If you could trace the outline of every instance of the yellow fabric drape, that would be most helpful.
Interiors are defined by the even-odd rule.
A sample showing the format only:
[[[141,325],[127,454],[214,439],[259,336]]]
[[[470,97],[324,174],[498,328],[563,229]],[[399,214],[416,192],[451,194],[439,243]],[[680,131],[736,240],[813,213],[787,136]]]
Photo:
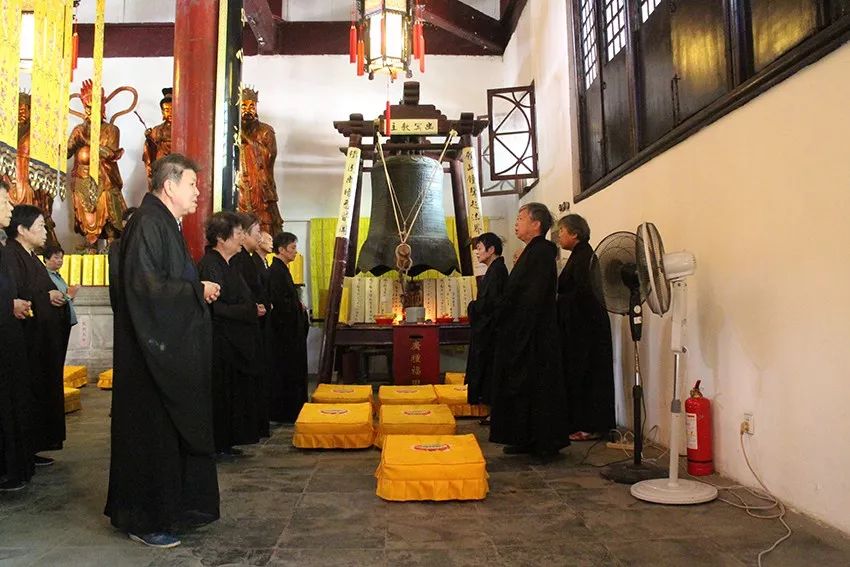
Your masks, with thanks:
[[[310,220],[310,267],[311,297],[314,316],[319,317],[324,317],[333,262],[333,253],[338,219],[333,217],[327,218],[314,218]],[[358,254],[365,241],[369,231],[370,217],[360,217],[359,223],[357,248]],[[457,239],[455,217],[446,217],[446,224],[448,236],[457,255],[459,251]],[[435,270],[428,270],[413,279],[419,280],[446,277]],[[489,230],[490,220],[485,216],[484,221],[484,228],[485,232]],[[382,277],[397,278],[397,273],[392,271]]]
[[[65,150],[66,146],[65,130],[71,58],[67,36],[72,33],[68,21],[68,11],[72,9],[72,0],[35,0],[34,5],[35,40],[32,73],[30,148],[30,183],[36,191],[44,191],[53,196],[65,190],[62,173],[66,168]]]
[[[7,176],[11,179],[15,179],[16,173],[16,159],[18,139],[18,104],[20,49],[21,0],[6,0],[0,4],[0,177]]]

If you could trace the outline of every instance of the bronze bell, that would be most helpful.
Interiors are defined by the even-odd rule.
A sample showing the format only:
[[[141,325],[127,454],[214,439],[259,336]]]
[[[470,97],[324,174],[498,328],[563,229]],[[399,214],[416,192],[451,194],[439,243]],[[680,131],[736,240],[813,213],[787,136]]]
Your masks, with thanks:
[[[369,234],[358,255],[357,270],[362,272],[367,270],[377,276],[397,267],[396,250],[400,243],[399,224],[403,226],[402,219],[408,216],[410,255],[412,263],[407,275],[414,276],[431,268],[447,275],[454,270],[459,271],[457,255],[448,237],[443,206],[443,172],[441,164],[435,159],[418,155],[396,155],[386,157],[386,165],[399,205],[400,219],[397,225],[390,193],[382,164],[376,159],[371,173],[372,185],[372,202]],[[420,188],[424,191],[421,208],[416,216]]]

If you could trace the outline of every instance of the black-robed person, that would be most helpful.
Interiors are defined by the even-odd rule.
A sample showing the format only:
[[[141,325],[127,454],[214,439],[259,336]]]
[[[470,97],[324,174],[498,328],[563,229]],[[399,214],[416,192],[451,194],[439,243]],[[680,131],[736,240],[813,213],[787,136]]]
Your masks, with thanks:
[[[119,263],[120,237],[112,241],[107,252],[109,279],[110,284],[109,287],[110,306],[114,308],[115,300],[114,295],[115,283],[119,276]],[[138,208],[136,207],[128,207],[122,214],[122,226],[126,226],[129,220]]]
[[[515,233],[526,245],[509,276],[496,316],[497,334],[490,441],[509,445],[503,449],[506,454],[531,453],[540,458],[549,458],[569,444],[566,393],[563,378],[556,309],[556,267],[557,247],[545,238],[552,225],[552,218],[547,208],[539,203],[528,203],[520,209],[515,226]]]
[[[584,218],[574,213],[561,218],[558,222],[558,239],[560,247],[572,252],[558,279],[558,316],[562,337],[564,369],[567,389],[572,441],[585,441],[597,439],[615,425],[614,398],[613,356],[610,324],[606,309],[593,294],[592,277],[600,277],[591,273],[591,261],[594,255],[590,242],[590,227]]]
[[[272,369],[270,416],[273,421],[284,423],[294,423],[302,407],[307,401],[307,350],[306,343],[309,324],[307,313],[293,280],[288,266],[295,259],[297,252],[297,238],[293,233],[283,232],[276,235],[273,240],[273,247],[275,255],[269,270],[268,292],[272,307],[270,314]]]
[[[33,205],[21,205],[14,208],[10,222],[5,230],[8,237],[6,249],[16,279],[18,298],[32,302],[31,315],[25,318],[23,326],[32,396],[31,401],[31,424],[33,429],[32,448],[35,452],[56,450],[61,449],[66,436],[65,425],[63,371],[67,341],[66,331],[70,325],[70,311],[64,294],[57,289],[44,265],[34,253],[45,244],[47,233],[44,218],[40,210]],[[53,458],[35,455],[35,466],[45,466],[53,464]]]
[[[262,307],[259,323],[259,337],[258,351],[262,365],[255,394],[255,405],[260,437],[270,437],[269,422],[270,373],[267,314],[270,309],[270,303],[267,296],[268,267],[264,257],[260,250],[261,228],[259,221],[252,213],[238,213],[241,227],[243,231],[242,250],[234,256],[231,264],[237,268],[250,289],[254,302]]]
[[[234,260],[242,248],[243,233],[238,214],[225,211],[214,214],[207,222],[206,229],[207,252],[198,264],[201,278],[218,283],[222,287],[219,299],[211,306],[213,323],[213,368],[212,379],[214,431],[216,452],[222,455],[238,455],[242,452],[232,446],[256,443],[259,439],[256,405],[256,394],[263,363],[261,356],[258,318],[266,312],[264,306],[255,302],[250,290]]]
[[[503,248],[501,239],[495,233],[487,232],[476,238],[474,249],[478,262],[485,264],[488,268],[478,288],[477,298],[469,303],[468,307],[471,329],[471,335],[466,368],[466,381],[468,385],[468,400],[470,404],[492,404],[492,378],[496,328],[495,323],[496,309],[508,279],[508,273],[502,253]],[[481,420],[481,424],[489,424],[489,419]]]
[[[33,450],[31,444],[31,418],[29,374],[26,367],[26,348],[22,326],[22,322],[31,308],[31,302],[18,298],[17,285],[12,266],[3,245],[0,245],[0,346],[0,433],[0,492],[21,490],[34,473]],[[0,229],[5,229],[11,221],[12,207],[8,194],[8,186],[0,179]]]
[[[197,165],[180,154],[171,154],[154,162],[150,191],[125,227],[119,250],[119,276],[114,283],[114,384],[112,393],[111,458],[108,496],[105,512],[115,526],[129,533],[132,539],[154,547],[173,547],[181,543],[173,533],[176,528],[203,525],[219,518],[219,497],[213,439],[211,385],[211,323],[207,303],[217,300],[219,285],[200,280],[181,233],[179,221],[197,209]]]

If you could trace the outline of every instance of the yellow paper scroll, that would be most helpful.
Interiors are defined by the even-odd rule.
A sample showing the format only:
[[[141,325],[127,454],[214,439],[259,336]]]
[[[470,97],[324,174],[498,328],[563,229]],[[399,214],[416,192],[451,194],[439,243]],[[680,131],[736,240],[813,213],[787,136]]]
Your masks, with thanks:
[[[351,223],[354,205],[354,199],[353,190],[356,185],[360,169],[361,152],[360,148],[350,147],[347,152],[345,168],[343,179],[338,220],[337,224],[336,237],[348,239],[350,235]]]
[[[480,206],[480,193],[477,185],[477,181],[473,158],[473,151],[471,147],[463,147],[462,152],[463,167],[466,192],[466,196],[470,238],[474,238],[484,233],[484,220]]]
[[[103,64],[104,16],[105,10],[105,0],[97,0],[93,45],[93,67],[91,109],[91,128],[90,132],[91,148],[89,164],[89,174],[96,185],[99,181],[100,138],[102,114],[103,82],[102,72]]]
[[[0,3],[0,177],[7,176],[11,179],[15,179],[16,160],[18,137],[18,104],[20,43],[21,0],[6,0]]]

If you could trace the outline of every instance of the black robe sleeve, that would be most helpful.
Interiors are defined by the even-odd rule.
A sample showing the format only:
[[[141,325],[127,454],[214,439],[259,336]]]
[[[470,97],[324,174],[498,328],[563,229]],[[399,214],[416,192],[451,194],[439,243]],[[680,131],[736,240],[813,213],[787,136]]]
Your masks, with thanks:
[[[130,230],[122,237],[118,301],[119,311],[125,305],[137,344],[143,355],[148,371],[162,396],[164,405],[190,452],[197,454],[212,453],[210,372],[211,340],[210,322],[203,296],[203,288],[173,217],[169,218],[164,206],[158,205],[163,210],[156,214],[136,214],[130,221]]]
[[[209,251],[199,263],[200,278],[205,281],[210,281],[219,284],[225,293],[234,285],[233,276],[239,275],[228,273],[228,268],[217,252]],[[247,302],[231,303],[224,301],[216,301],[211,304],[212,315],[216,319],[224,319],[250,323],[256,322],[257,312],[256,304]],[[237,269],[241,271],[242,262],[236,261],[235,255],[231,262],[237,265]]]

